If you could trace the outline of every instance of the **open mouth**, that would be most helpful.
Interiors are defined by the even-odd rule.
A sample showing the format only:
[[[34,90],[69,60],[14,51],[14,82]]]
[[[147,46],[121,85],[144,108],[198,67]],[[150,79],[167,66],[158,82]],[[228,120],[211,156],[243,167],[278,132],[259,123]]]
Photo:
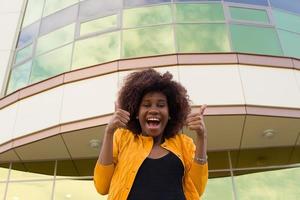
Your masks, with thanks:
[[[150,117],[148,118],[147,118],[146,122],[149,128],[152,129],[158,128],[160,124],[160,119],[155,117]]]

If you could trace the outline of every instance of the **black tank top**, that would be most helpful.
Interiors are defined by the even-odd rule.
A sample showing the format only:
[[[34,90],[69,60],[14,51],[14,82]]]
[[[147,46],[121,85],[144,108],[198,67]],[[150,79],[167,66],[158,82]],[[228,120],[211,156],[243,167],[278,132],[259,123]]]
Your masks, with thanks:
[[[182,163],[180,159],[171,152],[161,158],[156,159],[146,158],[139,169],[128,197],[127,200],[185,200],[182,183],[183,176],[184,172],[184,168]]]

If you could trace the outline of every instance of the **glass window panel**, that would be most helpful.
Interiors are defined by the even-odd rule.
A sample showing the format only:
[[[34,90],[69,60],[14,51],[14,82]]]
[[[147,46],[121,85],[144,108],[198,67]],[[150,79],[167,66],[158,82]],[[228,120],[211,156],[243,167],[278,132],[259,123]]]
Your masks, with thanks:
[[[201,1],[199,2],[204,1],[222,1],[220,0],[173,0],[176,2],[196,2]]]
[[[205,192],[202,197],[202,199],[209,200],[220,200],[218,199],[226,200],[230,200],[234,199],[233,196],[233,191],[232,182],[230,174],[230,172],[210,172],[209,175],[209,177],[219,177],[217,178],[211,178],[209,179],[206,187]],[[228,176],[226,177],[221,177],[223,176]]]
[[[23,29],[22,30],[19,36],[18,44],[18,48],[21,47],[25,46],[27,44],[32,43],[35,38],[37,37],[39,29],[39,22],[35,22],[37,23],[31,24],[31,25],[26,27]]]
[[[32,23],[41,18],[43,9],[44,1],[45,0],[28,0],[27,6],[26,8],[25,15],[23,21],[22,27],[24,27]]]
[[[6,187],[6,183],[0,183],[0,199],[4,199],[5,191]]]
[[[107,199],[107,195],[103,196],[97,193],[97,192],[94,186],[93,180],[57,180],[55,184],[54,196],[55,200],[63,200],[68,199],[77,200],[88,199],[93,200],[91,199],[98,200],[105,200]]]
[[[10,175],[10,181],[19,180],[25,180],[44,179],[53,179],[55,163],[54,161],[50,161],[46,162],[37,162],[26,164],[26,166],[22,163],[13,163]],[[45,173],[49,174],[51,175],[46,175]],[[30,170],[28,171],[25,170]]]
[[[171,2],[171,0],[142,0],[144,1],[138,0],[124,0],[125,7],[129,7],[140,6],[144,5],[155,4],[164,3]]]
[[[234,19],[239,20],[254,21],[256,22],[269,23],[269,20],[267,12],[265,10],[253,9],[244,8],[236,7],[229,7],[231,17]]]
[[[29,81],[30,72],[31,68],[32,61],[31,60],[19,66],[13,68],[11,73],[9,82],[7,92],[8,93],[12,92],[27,85]]]
[[[111,16],[110,16],[98,19],[85,22],[80,25],[80,35],[96,32],[118,27],[117,26],[117,15],[113,15]]]
[[[16,52],[15,63],[19,63],[19,62],[24,60],[30,57],[31,57],[33,48],[33,45],[32,44],[24,48],[19,50]]]
[[[268,0],[224,0],[228,2],[241,3],[250,4],[257,5],[268,6]]]
[[[9,165],[10,164],[1,164],[0,167],[0,182],[6,181],[8,177]]]
[[[159,24],[168,23],[172,23],[172,14],[170,5],[162,5],[160,6],[145,7],[141,8],[129,9],[123,11],[123,27],[127,28],[130,27],[135,27],[142,26]]]
[[[8,189],[6,199],[13,200],[31,199],[34,200],[38,199],[49,200],[51,199],[52,188],[53,186],[53,181],[36,181],[32,182],[12,182],[8,184]]]
[[[72,24],[67,26],[50,33],[39,38],[37,44],[36,50],[36,54],[40,54],[57,47],[68,43],[73,41],[74,37],[75,24]]]
[[[176,25],[176,39],[178,50],[178,52],[223,52],[230,51],[230,46],[227,34],[227,29],[225,24],[183,24],[181,25]]]
[[[41,24],[39,35],[44,35],[55,30],[70,24],[76,21],[78,12],[78,9],[79,5],[77,4],[58,12],[57,12],[42,19]]]
[[[72,69],[80,68],[89,66],[109,61],[117,59],[120,57],[120,33],[118,32],[114,32],[108,34],[102,35],[95,37],[89,38],[84,40],[80,40],[75,43],[73,58],[72,63]]]
[[[237,193],[239,199],[248,200],[253,199],[257,200],[274,199],[298,199],[300,195],[299,184],[300,168],[294,168],[292,169],[287,169],[271,171],[250,174],[237,176],[234,177],[236,185]]]
[[[279,28],[285,29],[291,31],[300,33],[300,16],[291,14],[286,12],[282,12],[278,10],[272,10],[272,13],[275,20],[276,26]]]
[[[287,31],[279,30],[278,29],[278,34],[280,39],[282,48],[283,48],[284,54],[286,56],[296,57],[300,58],[300,34],[292,33]]]
[[[30,80],[30,83],[33,83],[62,73],[70,70],[70,66],[72,51],[72,44],[71,44],[69,45],[68,45],[50,52],[51,53],[44,54],[34,59],[32,69]]]
[[[223,7],[221,4],[217,3],[215,4],[176,4],[176,21],[179,22],[198,22],[217,21],[223,21],[225,20],[224,16]]]
[[[231,38],[233,46],[234,51],[241,52],[253,53],[273,55],[282,55],[282,53],[277,35],[275,29],[272,28],[260,27],[241,25],[230,25],[231,34]]]
[[[117,0],[100,0],[102,1],[96,0],[87,0],[80,3],[79,14],[79,19],[83,19],[97,17],[111,15],[117,13],[117,11],[121,9],[123,1]]]
[[[300,13],[300,1],[298,0],[289,0],[283,1],[285,0],[270,0],[270,3],[272,7],[279,8],[285,10],[292,11],[290,12]]]
[[[58,0],[46,0],[45,4],[44,13],[43,11],[43,16],[46,16],[50,14],[60,10],[76,3],[78,3],[78,0],[62,0],[64,1]]]
[[[168,25],[160,26],[143,28],[127,30],[123,30],[123,43],[122,56],[126,58],[131,57],[146,56],[162,54],[167,54],[175,52],[174,41],[173,31],[172,26]]]

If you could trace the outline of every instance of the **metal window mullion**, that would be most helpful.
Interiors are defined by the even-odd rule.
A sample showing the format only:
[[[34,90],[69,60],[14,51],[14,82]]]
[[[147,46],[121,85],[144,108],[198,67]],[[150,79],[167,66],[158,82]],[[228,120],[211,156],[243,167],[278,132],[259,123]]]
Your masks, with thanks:
[[[234,200],[238,200],[236,189],[236,187],[234,177],[232,165],[231,154],[230,156],[230,151],[228,151],[228,158],[230,170],[232,185],[232,187],[233,191],[232,189]]]

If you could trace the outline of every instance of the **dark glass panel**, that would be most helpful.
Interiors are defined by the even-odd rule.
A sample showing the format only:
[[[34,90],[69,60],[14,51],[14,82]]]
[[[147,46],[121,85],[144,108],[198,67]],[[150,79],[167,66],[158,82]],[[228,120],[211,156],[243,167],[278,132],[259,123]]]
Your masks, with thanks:
[[[268,6],[268,0],[224,0],[228,2],[241,3],[250,4],[257,5]]]
[[[141,6],[145,5],[154,4],[164,3],[171,2],[171,0],[142,0],[144,1],[138,0],[124,0],[125,7],[130,7]]]
[[[270,0],[270,3],[272,7],[279,8],[285,10],[292,11],[290,12],[300,13],[300,0]]]

